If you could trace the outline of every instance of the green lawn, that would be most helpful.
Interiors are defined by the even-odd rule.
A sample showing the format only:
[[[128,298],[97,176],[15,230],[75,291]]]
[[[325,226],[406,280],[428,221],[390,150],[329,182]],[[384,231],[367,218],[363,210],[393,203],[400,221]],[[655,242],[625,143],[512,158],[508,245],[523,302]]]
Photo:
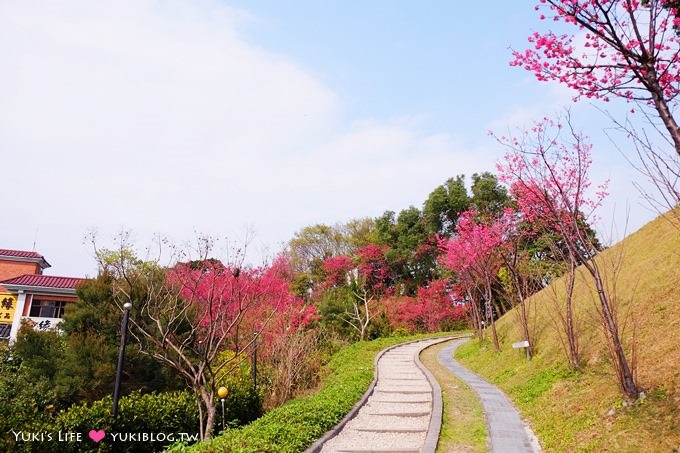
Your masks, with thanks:
[[[522,339],[514,313],[509,313],[496,323],[503,349],[497,354],[488,342],[473,341],[459,348],[456,357],[461,363],[490,380],[504,390],[528,419],[546,451],[680,452],[680,337],[677,333],[680,326],[680,298],[677,293],[680,282],[680,226],[661,217],[603,253],[599,260],[607,269],[608,285],[616,283],[618,306],[617,315],[622,326],[622,335],[630,359],[635,359],[639,384],[645,391],[648,397],[631,406],[623,401],[595,311],[595,299],[592,285],[581,279],[576,286],[576,312],[581,332],[582,372],[573,372],[568,369],[557,329],[550,315],[553,305],[552,294],[560,295],[562,282],[558,282],[554,292],[549,287],[531,299],[532,314],[537,335],[537,350],[534,359],[527,363],[522,353],[511,348],[511,343]]]

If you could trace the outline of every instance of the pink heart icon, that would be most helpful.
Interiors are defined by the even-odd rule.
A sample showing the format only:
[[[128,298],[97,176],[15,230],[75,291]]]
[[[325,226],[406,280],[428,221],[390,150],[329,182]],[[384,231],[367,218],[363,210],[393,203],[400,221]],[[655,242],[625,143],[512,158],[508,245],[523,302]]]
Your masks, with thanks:
[[[104,439],[105,435],[105,431],[103,430],[90,430],[88,434],[89,437],[96,443],[97,443]]]

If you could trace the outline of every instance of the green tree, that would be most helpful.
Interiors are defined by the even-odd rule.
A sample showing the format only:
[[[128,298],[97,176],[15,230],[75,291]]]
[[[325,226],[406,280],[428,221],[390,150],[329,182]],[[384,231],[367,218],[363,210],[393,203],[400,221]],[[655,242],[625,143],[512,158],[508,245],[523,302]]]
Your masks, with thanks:
[[[56,414],[57,408],[54,403],[55,399],[55,392],[48,377],[36,375],[35,370],[22,365],[22,361],[13,349],[0,346],[0,403],[0,451],[12,452],[23,451],[30,451],[29,447],[21,448],[17,446],[12,431],[39,432],[48,424],[50,419]]]
[[[115,367],[119,351],[122,315],[113,296],[114,279],[106,273],[102,273],[95,278],[86,281],[77,290],[79,301],[67,308],[62,325],[66,346],[62,368],[62,374],[83,381],[79,393],[79,399],[91,402],[111,393],[114,385]],[[141,352],[138,344],[132,342],[126,346],[125,364],[121,378],[121,391],[125,394],[138,390],[144,392],[173,390],[181,387],[181,380],[169,370]]]
[[[392,250],[396,255],[396,260],[399,264],[397,270],[397,278],[401,283],[405,294],[415,295],[418,287],[423,286],[434,277],[434,272],[436,268],[436,258],[437,252],[436,241],[431,240],[432,235],[427,228],[421,211],[412,206],[401,211],[397,219],[396,229],[397,233],[397,241]]]
[[[426,200],[423,205],[423,215],[425,223],[429,231],[444,237],[450,237],[454,231],[456,223],[460,214],[468,209],[470,201],[465,184],[464,175],[458,175],[457,177],[448,179],[444,184],[439,186],[432,191]]]
[[[344,233],[341,226],[330,226],[323,224],[319,224],[306,227],[300,231],[295,233],[293,238],[288,242],[288,252],[294,269],[298,272],[313,272],[318,264],[329,257],[350,253],[351,246],[347,237]]]
[[[476,173],[472,175],[472,184],[471,189],[472,195],[470,200],[471,206],[483,216],[491,218],[498,217],[502,210],[509,205],[510,201],[506,188],[500,185],[496,176],[489,172],[483,172],[479,174]]]
[[[357,218],[340,225],[341,230],[345,236],[345,239],[352,249],[353,250],[368,245],[371,241],[373,233],[376,227],[375,224],[375,220],[371,218]]]
[[[375,219],[375,229],[370,242],[391,246],[396,243],[398,237],[398,233],[396,229],[396,215],[394,211],[387,210],[382,215]]]
[[[59,365],[63,358],[64,354],[64,345],[63,340],[56,331],[43,331],[34,330],[32,326],[24,323],[19,332],[14,347],[14,352],[17,360],[21,363],[22,371],[30,378],[35,378],[44,377],[53,383],[60,369]]]

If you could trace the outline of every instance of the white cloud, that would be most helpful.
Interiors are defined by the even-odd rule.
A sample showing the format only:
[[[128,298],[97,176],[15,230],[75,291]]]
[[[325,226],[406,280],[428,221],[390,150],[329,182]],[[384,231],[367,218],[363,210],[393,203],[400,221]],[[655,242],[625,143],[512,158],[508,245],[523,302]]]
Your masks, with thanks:
[[[302,227],[317,223],[333,223],[421,205],[431,190],[451,176],[492,170],[502,151],[491,139],[473,148],[448,132],[427,131],[429,112],[411,112],[411,116],[394,119],[351,118],[346,125],[343,96],[292,62],[243,40],[238,27],[246,21],[258,20],[245,12],[228,7],[217,0],[123,0],[115,2],[80,0],[45,2],[26,0],[0,3],[0,48],[5,70],[0,71],[0,141],[3,167],[3,212],[6,220],[0,224],[1,248],[33,248],[33,244],[54,266],[52,274],[94,274],[94,261],[82,238],[90,229],[98,230],[103,244],[125,227],[141,245],[149,244],[154,233],[162,233],[179,242],[190,240],[199,232],[239,240],[250,227],[257,232],[251,250],[272,252]],[[571,97],[559,87],[542,102],[509,108],[491,127],[521,126]]]
[[[30,1],[0,3],[0,50],[7,70],[0,72],[0,146],[3,150],[4,181],[12,196],[4,197],[3,209],[13,220],[0,227],[4,248],[30,248],[37,237],[37,249],[54,264],[54,274],[94,274],[94,263],[80,238],[91,229],[98,229],[103,240],[128,227],[142,243],[157,231],[182,241],[201,231],[220,236],[239,236],[251,224],[258,233],[258,247],[276,247],[303,226],[318,222],[334,222],[420,204],[434,187],[455,174],[493,169],[490,155],[467,152],[449,135],[421,132],[417,119],[359,120],[347,127],[340,122],[344,109],[337,93],[286,59],[249,44],[238,35],[238,24],[250,19],[247,13],[224,6],[216,0],[91,2],[83,0],[45,3]]]

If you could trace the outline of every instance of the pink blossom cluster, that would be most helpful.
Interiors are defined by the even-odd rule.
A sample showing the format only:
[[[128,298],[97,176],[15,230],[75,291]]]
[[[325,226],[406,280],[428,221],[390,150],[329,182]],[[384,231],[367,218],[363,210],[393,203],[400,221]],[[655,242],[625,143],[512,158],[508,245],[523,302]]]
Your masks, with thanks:
[[[369,244],[359,248],[354,252],[355,258],[343,255],[331,257],[324,260],[323,267],[325,278],[323,288],[338,286],[349,283],[349,279],[353,281],[357,279],[349,274],[356,269],[356,276],[361,281],[357,282],[366,289],[377,294],[382,294],[388,291],[390,282],[390,269],[389,264],[386,258],[388,247],[375,244]]]
[[[334,287],[346,283],[347,279],[347,275],[355,266],[354,262],[349,256],[342,255],[327,258],[323,263],[323,270],[325,274],[325,279],[326,287]]]
[[[424,287],[419,288],[416,297],[404,297],[387,300],[385,304],[386,315],[393,329],[402,327],[412,332],[422,331],[431,332],[441,331],[447,322],[465,319],[467,312],[467,306],[453,303],[452,292],[447,280],[434,280]]]
[[[596,98],[608,101],[610,94],[630,100],[652,101],[651,92],[656,91],[668,101],[676,97],[680,88],[680,40],[672,27],[680,25],[677,8],[664,8],[671,0],[650,0],[646,2],[635,0],[540,0],[536,8],[541,19],[550,18],[554,21],[574,25],[582,32],[585,40],[581,50],[574,43],[576,37],[564,34],[558,35],[550,31],[542,33],[535,32],[528,39],[532,46],[523,51],[514,51],[511,66],[518,66],[534,73],[539,81],[557,80],[578,92],[577,97]]]
[[[166,277],[168,285],[177,289],[184,302],[195,315],[206,337],[209,338],[213,335],[234,337],[234,342],[239,340],[235,337],[244,332],[251,336],[253,332],[259,332],[264,336],[280,335],[288,331],[293,331],[303,328],[316,317],[316,309],[291,293],[289,281],[290,267],[286,258],[278,258],[269,266],[240,269],[231,268],[216,260],[207,260],[200,263],[180,264],[169,270]]]
[[[585,136],[571,129],[568,139],[563,137],[565,129],[560,122],[545,118],[535,124],[531,130],[521,132],[520,137],[496,137],[498,141],[508,149],[503,162],[497,164],[499,180],[509,185],[522,217],[527,223],[573,235],[580,231],[583,221],[594,221],[594,213],[608,194],[606,181],[598,187],[594,195],[590,195],[588,190],[591,185],[589,170],[592,164],[591,147]]]
[[[389,283],[390,272],[390,268],[386,258],[388,247],[374,244],[369,244],[360,248],[355,252],[359,260],[359,266],[358,270],[360,275],[367,285],[375,291],[382,291],[386,290]]]
[[[506,245],[505,236],[506,232],[505,225],[501,222],[496,221],[489,224],[479,220],[479,214],[472,209],[461,214],[456,229],[456,235],[451,239],[441,241],[440,245],[443,251],[441,258],[441,263],[456,273],[458,277],[458,281],[465,285],[473,286],[485,279],[491,279],[496,275],[501,264],[501,257]]]

